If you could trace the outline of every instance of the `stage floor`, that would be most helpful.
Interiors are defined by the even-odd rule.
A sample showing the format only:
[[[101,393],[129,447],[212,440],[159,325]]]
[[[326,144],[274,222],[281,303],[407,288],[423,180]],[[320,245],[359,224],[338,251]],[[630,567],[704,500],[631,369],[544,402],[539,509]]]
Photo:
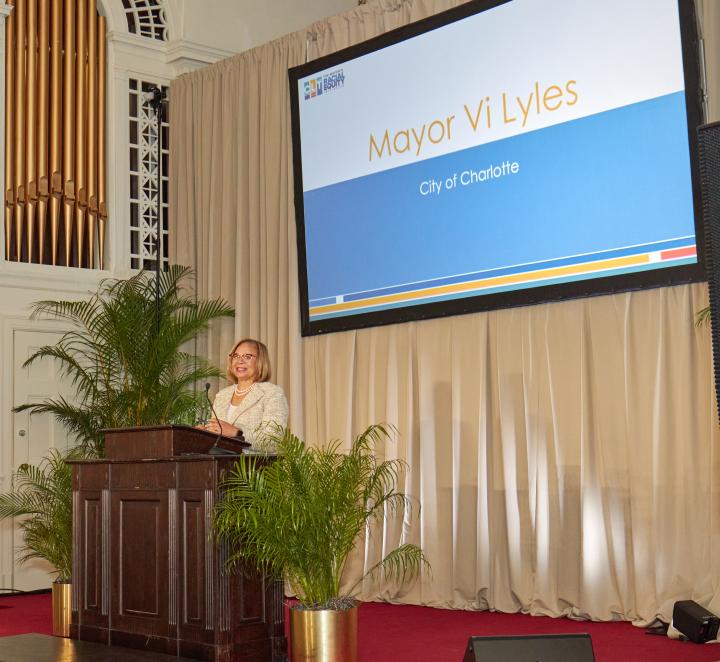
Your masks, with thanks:
[[[12,636],[0,637],[0,662],[142,662],[194,662],[185,658],[174,657],[151,652],[147,652],[117,647],[110,647],[100,644],[76,641],[42,634],[32,633]]]
[[[623,621],[595,622],[486,611],[466,611],[381,603],[363,603],[358,616],[359,662],[461,662],[470,636],[515,636],[522,635],[590,633],[596,662],[720,662],[720,644],[699,645],[658,636],[647,636],[644,629]],[[74,647],[78,643],[49,636],[52,628],[51,595],[45,594],[0,597],[0,662],[54,662],[135,661],[180,662],[179,658],[126,649],[110,649],[99,644],[83,643],[84,650]],[[29,652],[16,647],[29,636],[34,638],[37,648]]]

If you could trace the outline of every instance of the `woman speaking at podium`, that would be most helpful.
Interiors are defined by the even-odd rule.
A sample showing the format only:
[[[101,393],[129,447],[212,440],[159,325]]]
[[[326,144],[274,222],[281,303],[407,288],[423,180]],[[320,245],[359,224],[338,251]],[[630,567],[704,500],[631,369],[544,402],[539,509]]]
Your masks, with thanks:
[[[221,433],[226,436],[237,436],[241,431],[245,440],[251,444],[254,450],[272,450],[264,448],[262,443],[264,433],[273,431],[275,425],[286,426],[288,417],[288,405],[286,397],[281,387],[269,382],[271,375],[271,366],[267,348],[262,342],[252,339],[243,339],[235,344],[228,356],[226,375],[234,384],[223,389],[218,392],[213,403],[215,419],[209,421],[205,429],[216,434]]]

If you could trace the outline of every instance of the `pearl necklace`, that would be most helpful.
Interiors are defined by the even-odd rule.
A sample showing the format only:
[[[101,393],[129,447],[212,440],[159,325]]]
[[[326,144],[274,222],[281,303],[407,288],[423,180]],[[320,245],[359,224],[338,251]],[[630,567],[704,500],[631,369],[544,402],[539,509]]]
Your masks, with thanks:
[[[240,397],[245,395],[251,391],[254,386],[254,382],[244,389],[238,389],[237,385],[235,386],[235,390],[234,392],[236,396]]]

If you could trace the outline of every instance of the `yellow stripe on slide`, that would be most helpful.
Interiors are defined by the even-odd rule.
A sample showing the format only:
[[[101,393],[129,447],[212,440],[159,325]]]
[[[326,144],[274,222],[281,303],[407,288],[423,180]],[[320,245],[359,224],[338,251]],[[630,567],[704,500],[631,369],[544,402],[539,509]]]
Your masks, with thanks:
[[[310,315],[316,315],[424,298],[520,283],[586,273],[591,273],[597,271],[645,264],[649,262],[648,254],[637,255],[614,258],[593,262],[549,268],[536,271],[518,273],[415,290],[320,306],[310,307]]]

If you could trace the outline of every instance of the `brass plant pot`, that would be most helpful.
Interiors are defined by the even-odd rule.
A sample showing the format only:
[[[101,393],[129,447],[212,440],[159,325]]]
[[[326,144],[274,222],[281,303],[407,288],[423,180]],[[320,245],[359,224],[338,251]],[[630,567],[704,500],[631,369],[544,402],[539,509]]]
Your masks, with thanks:
[[[341,611],[331,610],[303,610],[292,607],[290,611],[291,655],[292,662],[357,662],[357,606],[350,609]]]
[[[53,635],[60,637],[69,637],[72,613],[71,596],[72,583],[53,582],[52,587],[52,607]]]

